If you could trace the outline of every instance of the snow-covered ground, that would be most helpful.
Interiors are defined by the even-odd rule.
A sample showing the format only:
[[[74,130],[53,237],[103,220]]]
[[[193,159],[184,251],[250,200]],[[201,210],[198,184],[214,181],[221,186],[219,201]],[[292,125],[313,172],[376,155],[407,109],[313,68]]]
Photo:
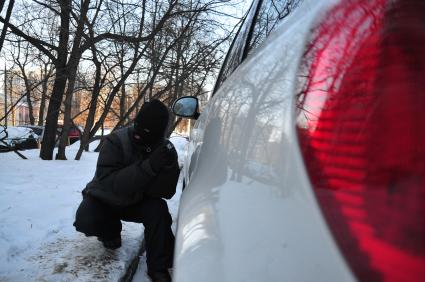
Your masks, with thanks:
[[[13,152],[0,154],[0,281],[118,281],[124,274],[131,259],[137,255],[143,235],[143,225],[133,223],[124,223],[122,235],[123,245],[120,249],[113,251],[107,250],[93,237],[86,238],[83,234],[76,232],[72,225],[76,210],[82,198],[81,191],[93,176],[98,154],[93,152],[85,152],[80,161],[72,160],[78,148],[78,142],[67,148],[68,161],[43,161],[38,158],[39,150],[29,150],[21,152],[29,159],[25,161]],[[181,182],[179,182],[176,195],[168,202],[170,211],[174,219],[177,215],[178,205],[181,193]],[[182,155],[186,145],[185,138],[176,137],[171,139],[180,155]],[[147,278],[144,272],[146,268],[143,256],[139,268],[138,279],[142,281]],[[91,148],[95,148],[94,143]]]

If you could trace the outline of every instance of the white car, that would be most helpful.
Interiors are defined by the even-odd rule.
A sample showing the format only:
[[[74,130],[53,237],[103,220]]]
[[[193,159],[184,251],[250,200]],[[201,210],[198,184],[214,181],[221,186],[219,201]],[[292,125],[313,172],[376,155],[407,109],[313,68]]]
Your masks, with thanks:
[[[6,152],[12,149],[24,150],[27,149],[36,149],[38,146],[37,139],[38,141],[39,137],[31,128],[16,126],[0,126],[0,151]]]
[[[425,3],[421,0],[328,0],[280,1],[254,1],[231,47],[221,70],[212,98],[199,117],[197,98],[183,97],[174,102],[173,111],[179,116],[197,119],[191,137],[184,175],[186,187],[181,198],[176,239],[174,282],[291,281],[425,281],[425,84]]]

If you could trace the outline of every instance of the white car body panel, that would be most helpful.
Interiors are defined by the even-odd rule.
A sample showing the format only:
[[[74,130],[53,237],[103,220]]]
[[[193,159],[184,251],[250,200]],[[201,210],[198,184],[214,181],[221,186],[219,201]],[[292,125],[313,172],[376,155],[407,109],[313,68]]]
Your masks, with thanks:
[[[176,243],[174,281],[320,281],[351,281],[355,280],[334,242],[317,204],[303,163],[295,129],[294,110],[295,77],[310,29],[315,22],[335,1],[312,1],[304,1],[293,15],[281,23],[278,28],[232,75],[221,87],[201,115],[191,137],[190,152],[186,174],[190,179],[183,194],[180,207]]]

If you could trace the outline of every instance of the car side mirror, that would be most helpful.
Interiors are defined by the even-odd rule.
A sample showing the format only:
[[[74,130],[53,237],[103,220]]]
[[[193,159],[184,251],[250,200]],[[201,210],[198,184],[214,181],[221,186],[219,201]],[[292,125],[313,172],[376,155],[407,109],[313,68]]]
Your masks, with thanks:
[[[185,96],[178,99],[174,102],[172,106],[172,110],[174,114],[180,117],[187,118],[196,119],[199,117],[198,106],[199,106],[198,99],[195,97],[189,96]]]

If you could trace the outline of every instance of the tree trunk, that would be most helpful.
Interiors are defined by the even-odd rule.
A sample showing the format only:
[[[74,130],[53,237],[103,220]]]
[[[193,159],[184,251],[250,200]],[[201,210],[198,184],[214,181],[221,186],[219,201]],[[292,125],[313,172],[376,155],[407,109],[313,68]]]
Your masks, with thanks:
[[[47,75],[47,71],[45,73],[46,77],[45,77],[43,82],[42,83],[42,89],[40,105],[39,111],[38,124],[39,126],[43,126],[44,124],[44,113],[46,104],[48,85],[48,80],[49,76]],[[45,70],[47,70],[48,69],[46,67]]]
[[[177,120],[170,125],[166,134],[167,139],[171,134],[172,134],[175,129],[179,124],[182,120],[182,118],[180,117],[178,117]],[[175,120],[175,116],[173,115],[172,115],[173,117],[169,120]]]
[[[121,90],[120,105],[120,109],[119,116],[120,120],[123,120],[126,112],[126,94],[125,83],[123,83]]]
[[[126,96],[125,81],[122,85],[121,92],[119,108],[119,119],[122,120],[126,111]],[[120,64],[120,72],[122,75],[125,71],[124,70],[124,56],[125,56],[124,52],[124,48],[121,44],[120,57],[121,55]]]
[[[67,65],[69,75],[68,86],[65,99],[64,120],[63,128],[61,137],[58,149],[58,153],[55,159],[63,160],[67,159],[65,154],[66,146],[69,145],[68,135],[69,129],[70,131],[72,121],[71,120],[72,100],[74,92],[74,89],[79,62],[82,54],[80,46],[81,40],[83,36],[84,20],[86,16],[88,9],[90,0],[85,0],[82,7],[77,28],[69,61]]]
[[[55,141],[58,119],[60,110],[68,76],[67,63],[68,48],[70,20],[71,4],[71,0],[62,0],[59,1],[61,8],[60,18],[61,18],[60,34],[59,38],[58,53],[57,59],[55,63],[56,73],[52,94],[50,98],[46,120],[46,125],[39,157],[44,160],[53,160],[53,153],[55,145]]]
[[[31,96],[29,91],[27,91],[27,94],[26,92],[28,106],[29,116],[30,123],[31,125],[35,125],[35,120],[33,111],[33,107],[31,99]]]
[[[6,34],[8,27],[10,19],[11,14],[13,9],[14,4],[14,0],[10,0],[8,6],[8,8],[6,14],[5,22],[4,22],[2,31],[0,35],[0,52],[2,49],[3,45]],[[6,0],[1,0],[2,2],[2,7],[0,8],[3,8],[4,2]]]
[[[75,77],[72,78],[73,81],[68,81],[68,88],[67,92],[65,96],[64,107],[64,118],[62,130],[59,142],[58,148],[58,152],[56,156],[56,159],[61,160],[66,160],[67,158],[66,157],[65,150],[69,143],[68,133],[71,127],[71,117],[72,101],[73,93],[72,89],[74,86],[75,81]]]
[[[21,67],[21,70],[23,77],[26,90],[26,98],[28,106],[29,116],[30,123],[31,125],[35,125],[35,120],[33,111],[33,107],[31,99],[31,91],[33,90],[29,82],[27,75],[26,75],[24,67]]]
[[[81,138],[80,145],[79,149],[75,157],[75,160],[80,160],[82,154],[84,150],[88,145],[90,140],[94,135],[96,133],[91,130],[93,126],[97,108],[97,102],[100,92],[101,68],[101,64],[97,60],[96,56],[94,54],[94,59],[96,67],[96,71],[94,87],[90,103],[89,111],[85,126],[84,131]],[[102,128],[103,130],[103,125]]]

